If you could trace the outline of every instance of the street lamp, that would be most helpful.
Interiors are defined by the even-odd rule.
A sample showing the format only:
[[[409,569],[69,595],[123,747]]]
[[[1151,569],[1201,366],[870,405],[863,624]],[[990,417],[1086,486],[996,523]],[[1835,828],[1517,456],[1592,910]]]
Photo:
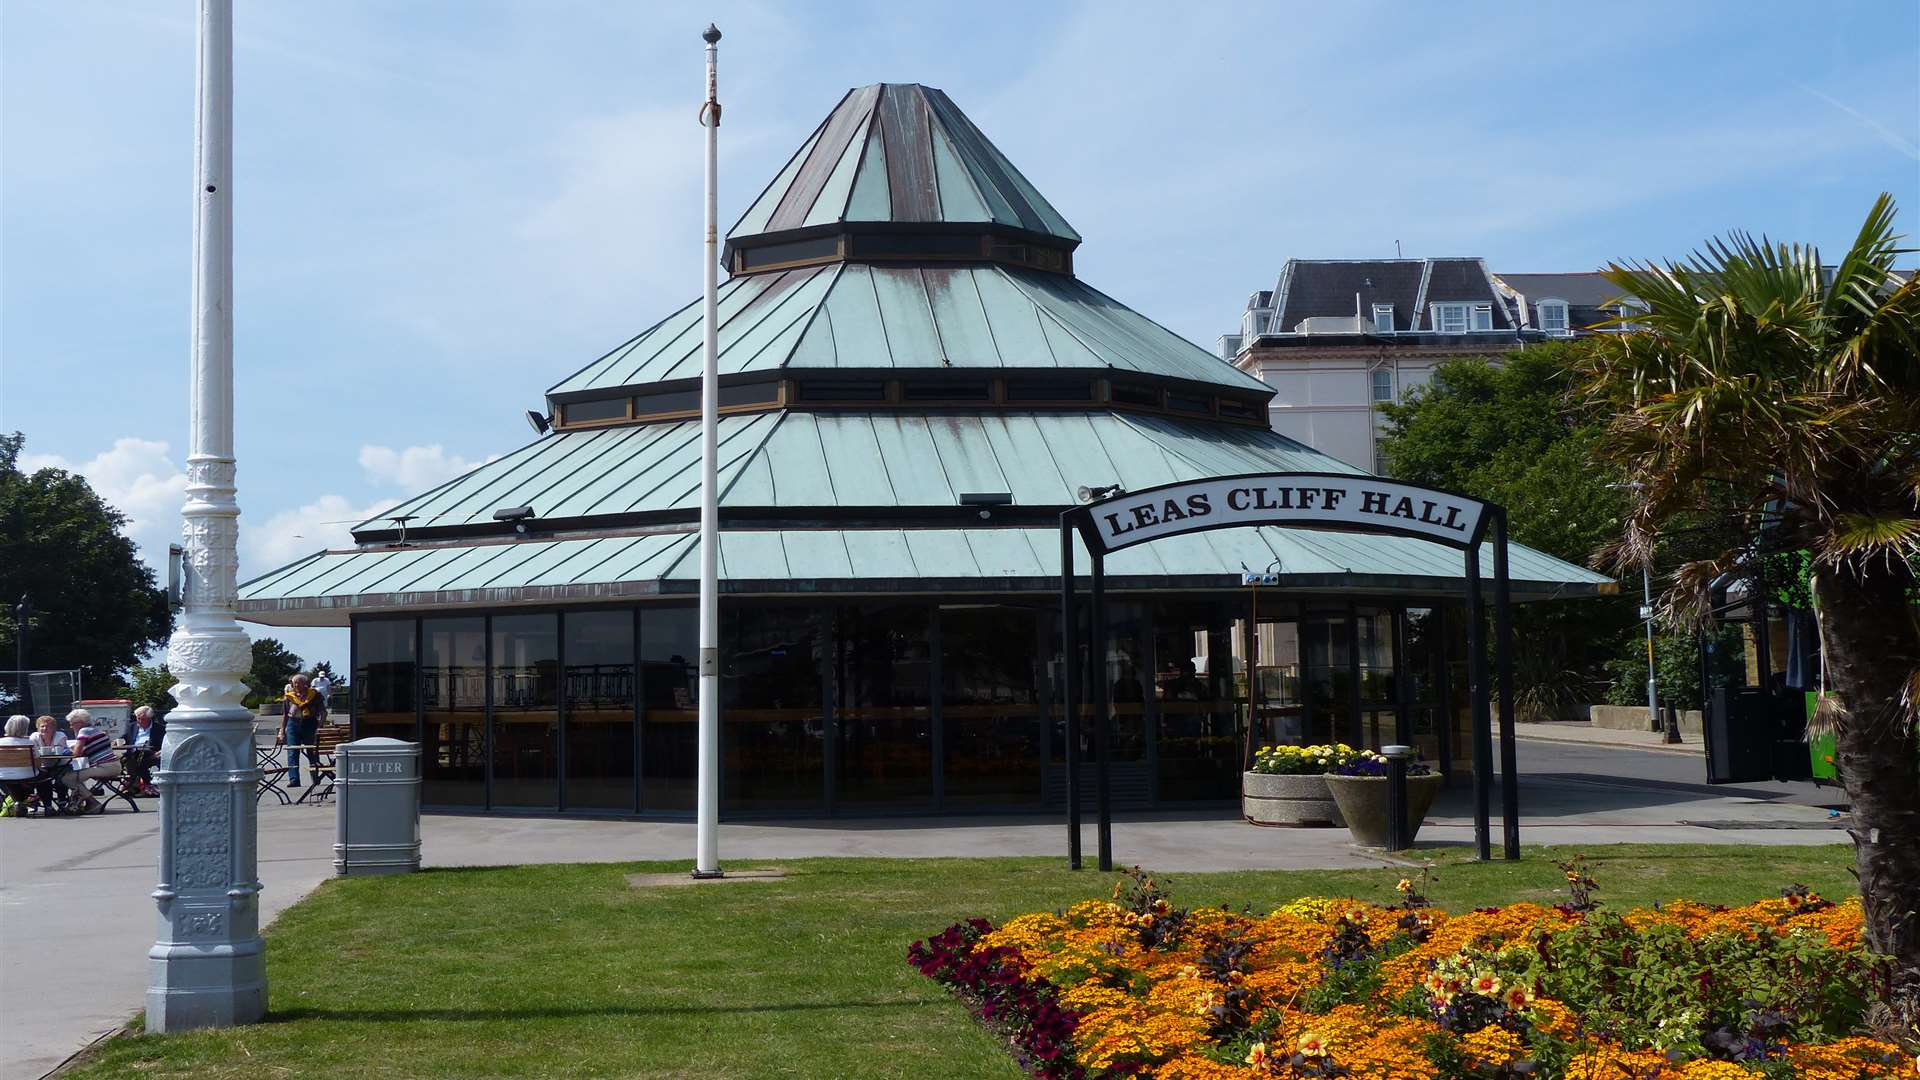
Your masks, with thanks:
[[[1649,564],[1644,562],[1641,567],[1643,583],[1643,604],[1639,613],[1644,625],[1648,675],[1646,682],[1647,704],[1650,731],[1658,732],[1662,730],[1657,698],[1656,665],[1655,661],[1653,609],[1651,594]],[[1610,489],[1639,491],[1644,489],[1644,484],[1637,481],[1608,484]]]

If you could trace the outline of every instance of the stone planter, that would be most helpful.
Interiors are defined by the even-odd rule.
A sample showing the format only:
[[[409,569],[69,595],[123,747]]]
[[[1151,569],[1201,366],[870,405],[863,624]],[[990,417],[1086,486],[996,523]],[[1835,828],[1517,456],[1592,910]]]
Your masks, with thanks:
[[[1385,848],[1388,841],[1388,781],[1383,777],[1326,776],[1327,786],[1356,842],[1364,847]],[[1408,802],[1409,844],[1416,835],[1444,782],[1438,773],[1408,777]]]
[[[1268,774],[1245,772],[1243,776],[1243,814],[1248,821],[1258,825],[1331,827],[1346,824],[1329,791],[1326,776],[1318,774]]]

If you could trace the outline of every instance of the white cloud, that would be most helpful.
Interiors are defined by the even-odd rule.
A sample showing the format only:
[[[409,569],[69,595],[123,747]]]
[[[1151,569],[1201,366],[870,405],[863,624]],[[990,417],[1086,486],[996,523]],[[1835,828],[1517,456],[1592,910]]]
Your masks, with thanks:
[[[324,548],[352,547],[351,527],[392,505],[391,500],[358,507],[343,495],[323,494],[305,505],[271,514],[258,524],[248,524],[244,518],[241,538],[242,580],[261,574]]]
[[[164,577],[167,545],[177,542],[180,535],[180,512],[185,500],[187,474],[170,458],[168,442],[127,437],[116,440],[111,448],[84,462],[74,462],[56,454],[22,454],[19,466],[27,473],[51,466],[83,476],[98,495],[127,518],[126,533],[139,546],[143,558]]]
[[[442,443],[416,445],[397,449],[377,444],[363,444],[359,452],[358,461],[369,483],[400,488],[413,492],[421,492],[467,472],[493,458],[475,460],[448,453]]]

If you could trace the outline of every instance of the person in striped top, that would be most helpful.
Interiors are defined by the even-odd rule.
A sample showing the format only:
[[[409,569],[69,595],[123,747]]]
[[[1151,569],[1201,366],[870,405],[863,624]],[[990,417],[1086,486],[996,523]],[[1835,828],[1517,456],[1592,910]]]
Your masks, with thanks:
[[[101,801],[91,793],[88,786],[91,781],[117,775],[120,771],[120,753],[112,747],[112,736],[94,725],[92,715],[86,709],[75,709],[67,715],[67,722],[74,735],[70,742],[74,757],[73,768],[61,777],[62,782],[71,790],[76,798],[84,800],[84,812],[91,812],[100,807]]]

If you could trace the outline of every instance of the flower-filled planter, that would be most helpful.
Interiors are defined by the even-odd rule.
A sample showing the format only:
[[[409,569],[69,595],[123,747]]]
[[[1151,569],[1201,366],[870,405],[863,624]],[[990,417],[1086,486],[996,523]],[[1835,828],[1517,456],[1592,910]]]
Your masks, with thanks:
[[[1355,841],[1363,847],[1387,848],[1390,829],[1388,781],[1385,775],[1385,758],[1369,753],[1368,757],[1345,768],[1346,772],[1329,774],[1325,779],[1330,793]],[[1407,785],[1408,843],[1412,842],[1443,785],[1443,777],[1417,762],[1410,764]]]
[[[1258,825],[1328,827],[1345,825],[1345,821],[1329,790],[1324,774],[1266,774],[1246,771],[1243,775],[1243,813],[1246,820]]]
[[[1346,823],[1326,784],[1327,772],[1360,759],[1362,753],[1345,744],[1303,746],[1262,746],[1256,754],[1252,769],[1243,773],[1243,815],[1249,823],[1272,826],[1338,827]]]

